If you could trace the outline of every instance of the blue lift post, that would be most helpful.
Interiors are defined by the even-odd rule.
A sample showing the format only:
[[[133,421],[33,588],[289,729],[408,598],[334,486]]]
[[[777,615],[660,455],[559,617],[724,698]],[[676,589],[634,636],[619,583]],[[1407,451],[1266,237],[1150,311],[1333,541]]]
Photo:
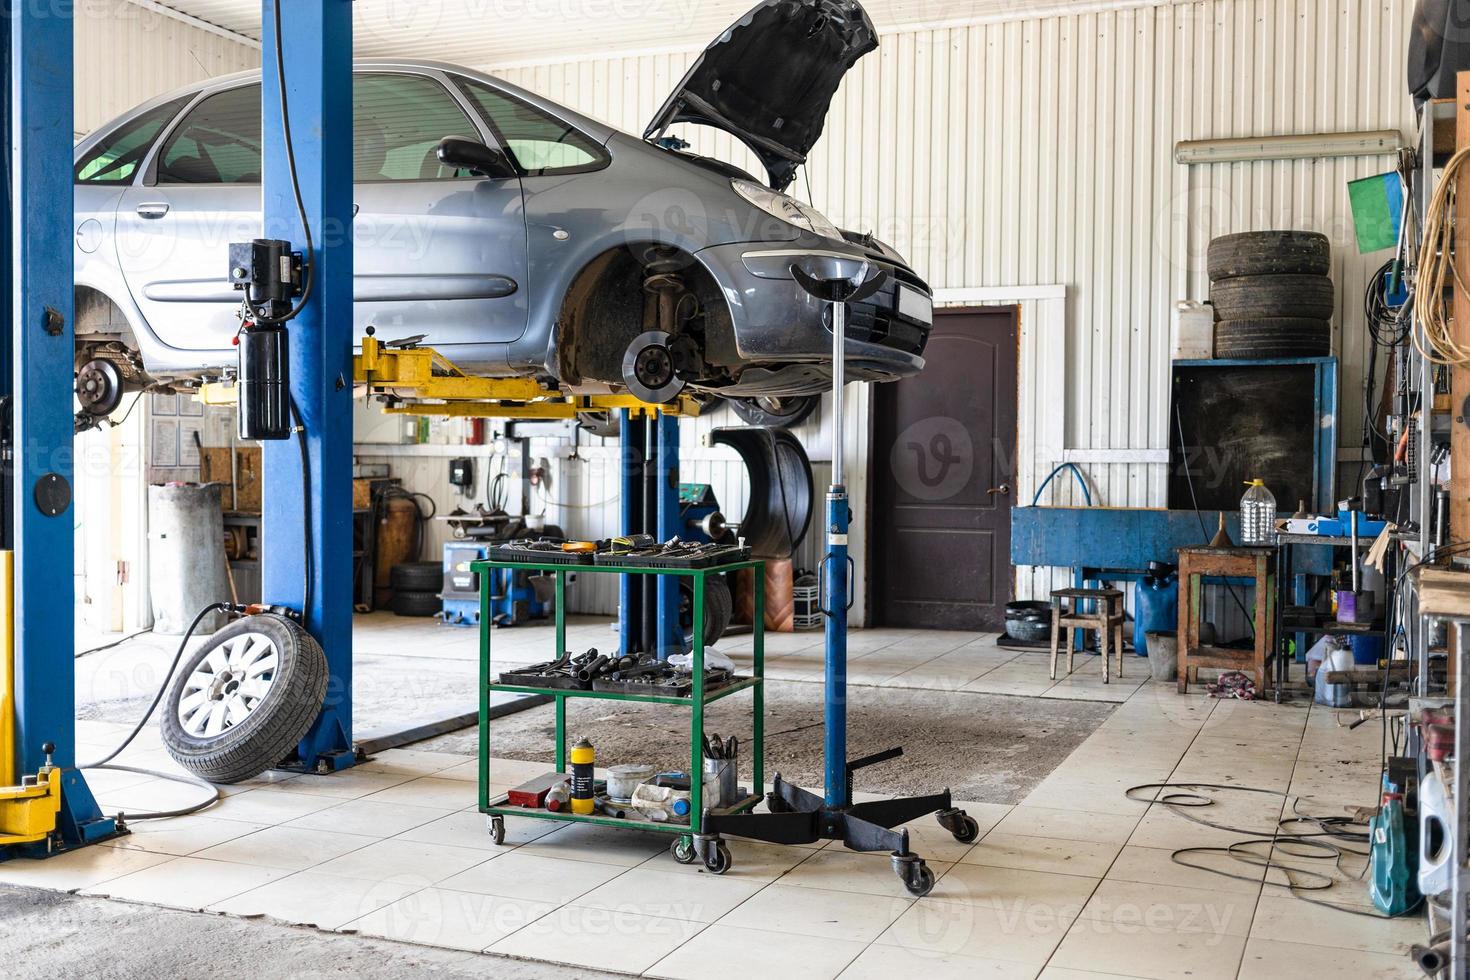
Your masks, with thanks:
[[[304,211],[311,233],[312,288],[304,307],[290,325],[290,390],[304,427],[310,473],[309,528],[303,508],[300,448],[295,439],[263,443],[263,596],[270,602],[299,607],[309,574],[311,600],[304,612],[306,625],[325,650],[330,679],[323,711],[297,749],[300,768],[319,772],[352,766],[351,520],[352,390],[352,16],[350,0],[291,0],[281,5],[284,16],[279,33],[274,22],[278,0],[262,0],[263,217],[265,237],[285,239],[306,250],[293,190],[282,123],[275,41],[280,38],[292,145]]]
[[[0,21],[8,63],[5,119],[10,157],[3,252],[11,272],[4,287],[11,312],[2,325],[5,366],[0,383],[12,400],[14,457],[7,489],[6,544],[15,554],[13,631],[15,775],[34,774],[48,761],[42,745],[54,745],[50,761],[62,769],[62,797],[57,829],[63,849],[116,835],[115,821],[102,815],[76,763],[72,480],[73,476],[73,246],[72,242],[73,22],[69,6],[17,4]],[[11,850],[44,854],[49,850],[41,844]]]
[[[624,533],[647,533],[664,542],[680,533],[679,474],[679,418],[661,413],[637,415],[624,408],[620,413],[620,436],[621,524]],[[682,651],[683,638],[680,633],[678,576],[658,576],[656,597],[652,600],[652,617],[646,620],[644,613],[650,607],[641,590],[649,585],[645,576],[620,576],[619,591],[620,654],[625,656],[638,652],[652,652],[661,660]],[[645,635],[651,627],[653,636]]]

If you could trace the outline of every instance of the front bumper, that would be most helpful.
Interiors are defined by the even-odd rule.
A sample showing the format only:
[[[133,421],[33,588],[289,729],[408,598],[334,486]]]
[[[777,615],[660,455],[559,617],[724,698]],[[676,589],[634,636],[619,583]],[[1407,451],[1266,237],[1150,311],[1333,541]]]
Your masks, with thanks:
[[[867,256],[856,250],[796,249],[774,243],[744,243],[705,248],[698,255],[718,283],[730,309],[737,352],[743,365],[737,385],[719,389],[725,394],[810,394],[830,388],[832,344],[829,309],[801,288],[788,272],[793,263],[819,277],[854,276],[865,261],[889,274],[879,291],[861,302],[849,304],[845,370],[849,380],[890,381],[914,375],[924,367],[923,352],[931,327],[929,288],[906,268]],[[898,307],[901,288],[910,292],[902,310]]]

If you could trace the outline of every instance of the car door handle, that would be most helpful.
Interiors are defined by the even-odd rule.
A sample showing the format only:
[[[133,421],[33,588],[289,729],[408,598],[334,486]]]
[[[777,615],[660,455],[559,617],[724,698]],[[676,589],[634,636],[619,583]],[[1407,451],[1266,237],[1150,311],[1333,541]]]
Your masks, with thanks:
[[[163,217],[169,210],[169,204],[160,202],[150,202],[137,205],[136,212],[142,217],[148,219],[157,219]]]

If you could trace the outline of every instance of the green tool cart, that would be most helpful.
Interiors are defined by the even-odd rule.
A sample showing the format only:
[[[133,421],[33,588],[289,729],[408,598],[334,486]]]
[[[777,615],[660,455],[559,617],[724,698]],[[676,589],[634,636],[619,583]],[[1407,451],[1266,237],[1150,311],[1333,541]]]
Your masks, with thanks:
[[[480,626],[479,809],[490,817],[490,830],[497,842],[503,841],[505,815],[617,827],[675,834],[670,850],[680,863],[691,864],[702,856],[709,871],[721,875],[732,865],[728,847],[716,836],[703,834],[703,750],[705,705],[749,689],[753,696],[752,790],[733,805],[709,812],[723,814],[748,811],[763,799],[763,690],[764,589],[754,588],[753,675],[705,691],[703,627],[707,578],[750,568],[756,583],[764,582],[764,562],[754,559],[705,568],[657,568],[483,560],[471,564],[479,579],[482,611]],[[491,671],[490,573],[497,568],[554,575],[555,588],[555,640],[557,657],[566,652],[566,583],[568,574],[620,574],[683,576],[693,580],[693,693],[688,696],[625,693],[496,683]],[[568,772],[567,699],[582,698],[663,704],[691,709],[690,760],[690,811],[688,823],[662,822],[600,814],[580,814],[510,806],[504,793],[492,799],[489,790],[490,729],[489,706],[493,691],[542,695],[554,699],[556,723],[555,771]]]

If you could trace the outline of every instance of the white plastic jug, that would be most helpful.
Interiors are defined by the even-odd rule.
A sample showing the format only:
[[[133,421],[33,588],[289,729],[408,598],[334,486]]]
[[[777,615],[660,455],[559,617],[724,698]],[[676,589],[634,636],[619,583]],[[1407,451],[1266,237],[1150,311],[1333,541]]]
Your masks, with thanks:
[[[1351,705],[1351,686],[1345,683],[1339,684],[1329,684],[1327,679],[1330,672],[1336,671],[1351,670],[1354,666],[1353,656],[1349,650],[1335,649],[1326,655],[1316,674],[1314,699],[1317,703],[1333,707],[1347,707]]]

